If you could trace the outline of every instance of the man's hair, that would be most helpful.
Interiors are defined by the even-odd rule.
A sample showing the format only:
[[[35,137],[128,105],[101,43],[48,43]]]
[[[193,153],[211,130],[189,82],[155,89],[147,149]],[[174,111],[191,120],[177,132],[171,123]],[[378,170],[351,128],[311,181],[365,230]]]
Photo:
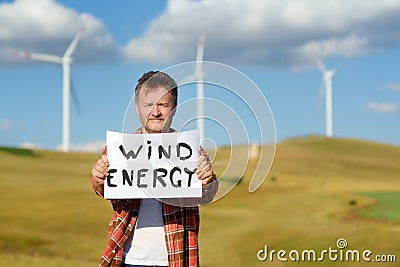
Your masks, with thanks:
[[[150,71],[143,74],[141,78],[139,78],[138,82],[135,88],[135,102],[137,105],[140,91],[144,89],[146,94],[151,90],[156,89],[162,87],[171,92],[173,99],[173,103],[176,108],[177,104],[177,100],[178,94],[177,89],[177,85],[173,78],[172,78],[167,74],[163,72],[157,71]]]

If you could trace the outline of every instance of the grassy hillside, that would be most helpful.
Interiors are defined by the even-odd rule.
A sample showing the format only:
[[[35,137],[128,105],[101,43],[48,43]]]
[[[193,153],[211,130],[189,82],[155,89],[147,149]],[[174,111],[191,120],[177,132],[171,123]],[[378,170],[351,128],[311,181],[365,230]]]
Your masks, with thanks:
[[[397,266],[400,259],[400,209],[397,204],[400,197],[400,147],[391,146],[355,140],[312,138],[298,138],[278,144],[274,163],[268,178],[259,190],[250,194],[247,189],[256,160],[250,162],[241,183],[223,198],[202,208],[200,244],[202,266],[309,266],[313,264],[320,266],[364,266],[365,262],[345,262],[325,260],[317,263],[270,260],[261,263],[257,258],[257,252],[267,245],[269,249],[297,250],[312,249],[318,253],[330,247],[337,249],[336,242],[340,237],[348,241],[348,249],[371,250],[374,254],[397,255],[397,263],[385,263],[384,266]],[[95,266],[105,244],[108,220],[111,214],[109,204],[93,194],[88,183],[92,165],[98,158],[97,154],[62,153],[43,151],[0,149],[0,160],[2,193],[0,197],[0,266]],[[218,173],[222,173],[229,154],[228,148],[220,148],[214,163]],[[369,262],[367,266],[382,266],[382,263]]]

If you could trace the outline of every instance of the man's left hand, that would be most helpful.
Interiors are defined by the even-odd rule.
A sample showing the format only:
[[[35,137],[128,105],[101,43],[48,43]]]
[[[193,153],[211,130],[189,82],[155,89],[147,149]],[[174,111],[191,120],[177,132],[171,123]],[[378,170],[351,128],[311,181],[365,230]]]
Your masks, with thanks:
[[[198,179],[202,180],[202,185],[204,186],[210,183],[214,175],[214,172],[208,155],[205,150],[201,147],[200,148],[200,154],[197,165],[197,170],[196,172]]]

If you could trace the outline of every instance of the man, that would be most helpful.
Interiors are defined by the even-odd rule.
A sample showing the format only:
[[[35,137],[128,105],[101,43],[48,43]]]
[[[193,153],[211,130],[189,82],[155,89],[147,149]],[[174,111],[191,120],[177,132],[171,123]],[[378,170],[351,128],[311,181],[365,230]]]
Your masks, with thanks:
[[[197,199],[196,205],[176,205],[161,202],[155,199],[139,199],[115,200],[111,201],[114,211],[109,227],[109,241],[98,266],[171,266],[182,267],[199,265],[198,250],[199,213],[198,204],[210,203],[218,188],[218,183],[208,156],[204,150],[200,147],[200,155],[197,165],[196,177],[202,181],[203,189],[203,195],[201,199]],[[144,74],[138,81],[135,91],[135,98],[136,110],[142,126],[135,132],[139,134],[167,133],[175,131],[170,127],[177,108],[177,86],[174,80],[166,73],[155,71],[151,71]],[[91,184],[96,193],[102,197],[104,192],[104,181],[108,174],[108,168],[109,164],[105,147],[101,156],[92,169],[92,175]]]

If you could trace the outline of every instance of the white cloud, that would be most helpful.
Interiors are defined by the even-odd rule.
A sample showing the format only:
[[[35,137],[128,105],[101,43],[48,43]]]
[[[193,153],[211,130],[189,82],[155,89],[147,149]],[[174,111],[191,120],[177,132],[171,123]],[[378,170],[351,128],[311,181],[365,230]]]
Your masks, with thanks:
[[[391,83],[393,84],[389,84],[384,87],[388,90],[395,91],[400,91],[400,83]]]
[[[367,110],[372,112],[383,113],[399,113],[400,111],[400,107],[395,104],[389,103],[383,103],[370,102],[367,106]]]
[[[79,144],[71,143],[70,146],[70,151],[75,152],[90,152],[90,153],[94,152],[101,153],[101,149],[105,146],[105,142],[103,141],[92,141],[94,142],[82,143],[77,143]],[[46,148],[46,147],[40,144],[33,143],[33,142],[26,141],[19,144],[18,147],[26,149],[46,149],[53,150],[53,149]],[[54,150],[59,151],[63,151],[63,147],[60,143]]]
[[[10,121],[6,119],[7,120],[3,120],[0,124],[0,131],[9,131],[13,129],[13,126],[12,126]]]
[[[8,119],[4,119],[4,120],[0,122],[0,131],[14,131],[23,130],[23,127],[16,126]]]
[[[101,149],[105,146],[105,142],[103,141],[95,141],[91,142],[85,143],[74,144],[76,143],[71,143],[70,146],[70,151],[83,152],[96,152],[101,153]],[[62,144],[61,144],[55,149],[61,151],[63,148]]]
[[[14,50],[27,50],[44,53],[53,54],[61,56],[74,36],[83,24],[85,28],[85,31],[73,57],[78,61],[84,61],[104,59],[108,59],[118,57],[119,52],[113,41],[111,36],[108,34],[102,21],[89,14],[79,13],[52,0],[20,0],[9,3],[5,2],[0,4],[0,61],[8,63],[18,62],[10,52]]]
[[[35,144],[31,142],[24,142],[19,145],[20,148],[29,149],[41,149],[45,148],[43,146],[39,144]]]
[[[314,65],[314,57],[353,56],[380,51],[400,44],[400,21],[398,17],[400,10],[400,0],[382,0],[378,2],[374,0],[338,0],[334,1],[304,0],[279,1],[275,0],[248,0],[244,1],[222,0],[204,0],[200,1],[186,0],[169,0],[163,13],[152,20],[142,36],[133,38],[123,47],[118,47],[100,19],[86,13],[80,13],[53,0],[19,0],[10,3],[6,2],[0,3],[0,64],[15,62],[10,51],[18,49],[61,55],[82,24],[87,27],[74,56],[77,61],[109,60],[123,57],[135,61],[163,63],[173,63],[194,60],[198,34],[203,31],[206,35],[205,48],[205,59],[230,64],[244,64],[261,65],[274,68],[302,68]]]
[[[271,67],[290,67],[295,68],[304,67],[311,63],[314,57],[344,56],[348,57],[381,50],[400,43],[400,24],[398,17],[400,10],[400,1],[390,0],[384,0],[377,2],[373,0],[359,0],[351,1],[343,0],[331,1],[309,0],[278,1],[270,0],[252,0],[242,1],[222,0],[218,1],[210,0],[197,1],[187,0],[169,0],[165,11],[158,17],[154,19],[142,37],[132,39],[125,47],[125,53],[131,60],[138,60],[160,62],[166,62],[182,60],[194,60],[197,36],[201,32],[206,33],[205,52],[205,60],[221,61],[225,63],[242,63],[259,64]]]

